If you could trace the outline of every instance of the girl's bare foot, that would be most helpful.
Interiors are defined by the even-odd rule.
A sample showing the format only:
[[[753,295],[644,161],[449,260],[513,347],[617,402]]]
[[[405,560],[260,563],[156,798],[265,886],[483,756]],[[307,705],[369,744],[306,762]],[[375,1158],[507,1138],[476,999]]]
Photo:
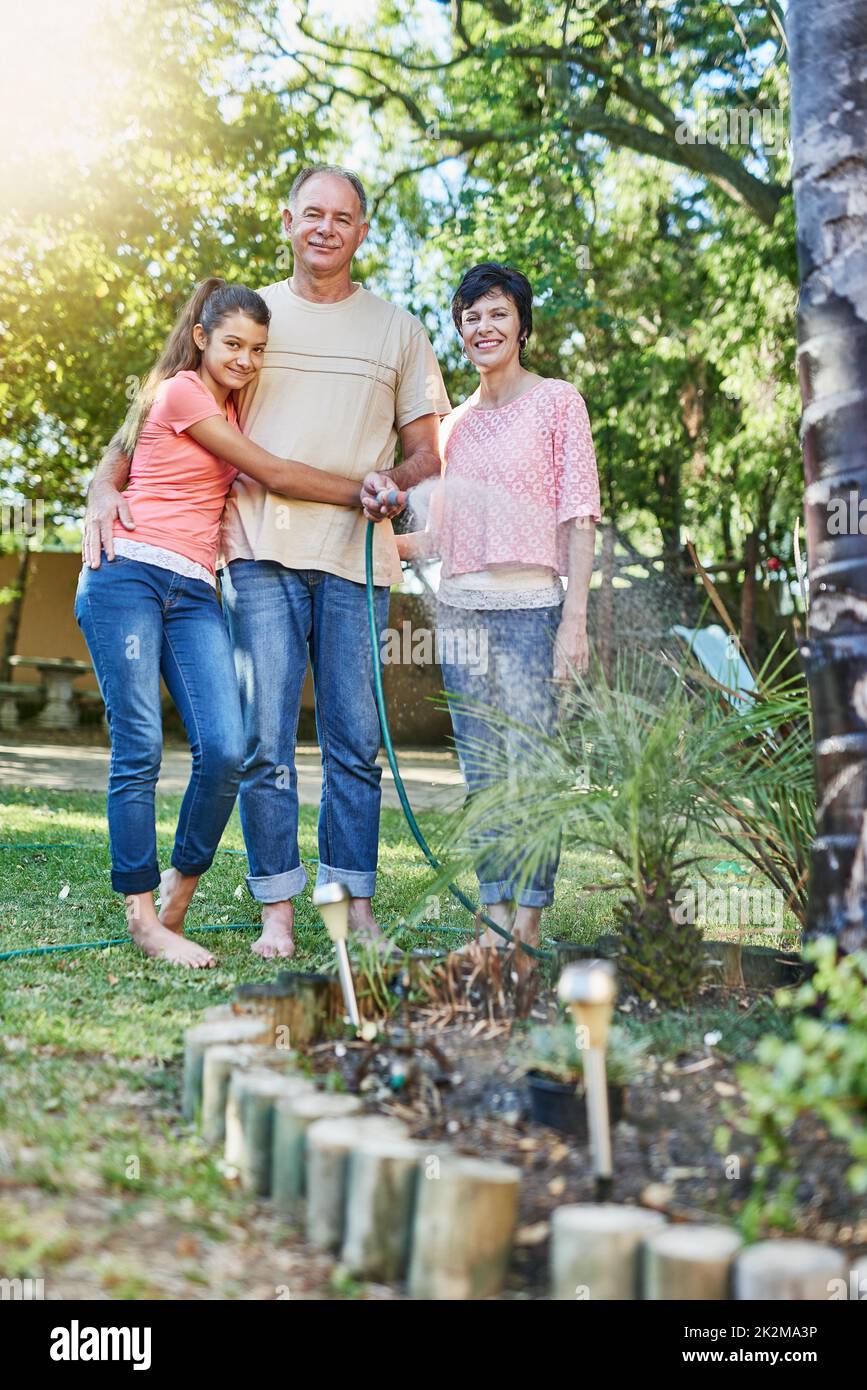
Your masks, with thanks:
[[[158,916],[163,926],[175,933],[182,934],[184,919],[199,881],[199,877],[183,875],[172,866],[161,875],[159,891],[160,908]]]
[[[147,956],[195,968],[212,968],[215,964],[214,957],[204,948],[186,939],[180,934],[164,926],[157,916],[154,906],[152,893],[128,895],[125,901],[128,926],[133,940]]]
[[[262,933],[252,946],[252,951],[266,959],[277,957],[287,959],[295,954],[294,931],[294,906],[292,902],[288,901],[262,905]]]

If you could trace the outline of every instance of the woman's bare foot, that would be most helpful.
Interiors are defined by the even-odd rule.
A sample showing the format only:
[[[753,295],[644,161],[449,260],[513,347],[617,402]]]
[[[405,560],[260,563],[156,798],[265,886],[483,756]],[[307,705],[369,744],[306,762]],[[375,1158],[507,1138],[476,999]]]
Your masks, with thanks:
[[[195,968],[212,968],[215,964],[214,957],[204,948],[186,939],[180,934],[165,927],[156,915],[152,893],[128,895],[125,900],[127,919],[132,939],[146,955]]]
[[[513,930],[514,908],[511,902],[503,901],[486,905],[476,914],[475,925],[477,931],[482,925],[482,913],[498,925],[511,932]],[[478,945],[484,949],[504,948],[510,945],[508,941],[493,931],[491,927],[487,927],[478,940]],[[477,944],[474,937],[472,944]]]
[[[271,959],[277,957],[287,959],[295,954],[294,932],[294,905],[290,900],[271,904],[263,904],[262,913],[262,933],[252,946],[252,951],[266,959]]]
[[[513,929],[514,936],[529,945],[538,948],[539,942],[539,928],[542,908],[519,906],[516,911]]]
[[[182,934],[184,919],[199,881],[199,877],[183,875],[172,866],[161,875],[159,894],[160,907],[158,915],[160,921],[169,931]]]

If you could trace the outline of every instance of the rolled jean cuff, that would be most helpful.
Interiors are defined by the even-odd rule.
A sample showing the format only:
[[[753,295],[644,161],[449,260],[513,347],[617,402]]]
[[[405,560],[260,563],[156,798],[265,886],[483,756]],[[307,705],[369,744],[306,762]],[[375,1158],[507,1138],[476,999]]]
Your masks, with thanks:
[[[246,875],[247,886],[254,900],[263,903],[274,903],[288,900],[302,892],[306,885],[307,875],[302,864],[293,869],[279,874],[257,877]]]
[[[552,905],[554,900],[554,889],[548,890],[526,888],[518,892],[515,899],[519,907],[538,908],[544,908]]]
[[[345,886],[353,898],[372,898],[375,892],[376,880],[376,871],[355,871],[331,867],[320,862],[317,872],[316,881],[316,888],[331,883],[339,883]]]
[[[200,877],[210,868],[213,862],[213,857],[204,863],[197,864],[184,860],[173,853],[171,860],[171,866],[184,876],[193,876]]]
[[[504,902],[511,901],[513,894],[513,885],[508,881],[485,881],[479,880],[479,889],[480,903],[484,906],[488,906],[498,902]]]
[[[111,883],[114,891],[126,895],[143,893],[155,890],[160,884],[160,874],[158,866],[134,871],[117,871],[113,869],[111,873]]]
[[[544,908],[552,905],[554,898],[554,889],[542,889],[524,888],[516,893],[514,884],[509,881],[480,881],[479,891],[480,901],[483,906],[488,906],[497,902],[514,900],[518,906],[537,908]]]

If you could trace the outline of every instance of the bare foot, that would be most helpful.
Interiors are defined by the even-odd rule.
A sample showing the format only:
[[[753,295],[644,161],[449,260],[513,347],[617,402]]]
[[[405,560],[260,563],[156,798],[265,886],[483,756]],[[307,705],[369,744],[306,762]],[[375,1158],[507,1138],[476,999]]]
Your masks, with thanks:
[[[514,937],[533,947],[538,948],[539,942],[539,928],[542,909],[523,906],[519,906],[516,912],[513,930]]]
[[[215,966],[215,960],[209,951],[166,927],[156,918],[144,924],[138,923],[131,927],[133,939],[146,955],[195,968],[210,968]]]
[[[484,906],[475,916],[475,926],[478,931],[482,924],[482,913],[496,923],[511,932],[513,928],[514,910],[510,902],[500,902]],[[477,944],[475,938],[466,946],[459,949],[466,951],[470,945],[488,949],[508,947],[509,942],[488,927],[479,937]]]
[[[173,866],[161,875],[159,891],[160,908],[158,916],[160,921],[168,930],[181,934],[185,916],[199,881],[198,876],[184,876]]]
[[[383,931],[374,918],[371,900],[366,898],[354,898],[350,900],[348,923],[352,938],[362,946],[371,947],[385,955],[398,953],[398,949],[394,943]]]
[[[262,911],[262,932],[251,948],[253,952],[266,959],[271,959],[277,957],[287,959],[295,954],[294,932],[294,907],[291,901],[270,904],[264,904]]]

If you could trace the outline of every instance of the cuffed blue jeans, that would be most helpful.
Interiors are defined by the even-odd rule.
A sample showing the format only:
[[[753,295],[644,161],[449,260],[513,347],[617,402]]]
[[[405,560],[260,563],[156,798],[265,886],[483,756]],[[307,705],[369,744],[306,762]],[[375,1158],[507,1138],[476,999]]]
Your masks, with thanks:
[[[162,716],[160,684],[161,675],[184,722],[192,753],[192,773],[182,803],[170,864],[186,875],[200,875],[209,868],[233,808],[240,780],[244,749],[242,720],[231,649],[215,591],[207,583],[121,555],[95,569],[82,569],[73,610],[92,657],[111,733],[111,755],[107,806],[114,890],[126,894],[148,892],[159,886],[155,817],[155,794],[162,756]]]
[[[263,904],[288,900],[302,891],[307,880],[298,849],[298,802],[295,751],[303,685],[309,656],[314,680],[316,725],[322,760],[322,791],[318,827],[319,866],[316,883],[343,882],[353,897],[370,898],[375,892],[382,773],[376,761],[380,745],[364,585],[321,571],[289,569],[274,561],[233,560],[220,572],[224,611],[234,651],[247,746],[238,804],[251,873],[246,880],[252,896]],[[379,633],[387,624],[389,589],[378,585],[375,600]]]
[[[557,701],[553,681],[555,639],[562,612],[560,605],[526,609],[460,609],[440,604],[438,614],[438,643],[444,687],[447,694],[461,769],[471,796],[502,779],[520,777],[520,767],[535,729],[547,735],[553,732],[557,717]],[[559,863],[559,846],[525,881],[520,872],[520,856],[498,844],[498,827],[492,824],[484,828],[476,864],[481,904],[513,900],[526,907],[547,907],[553,902],[555,877]],[[528,730],[496,729],[472,707],[473,702],[497,711]]]

